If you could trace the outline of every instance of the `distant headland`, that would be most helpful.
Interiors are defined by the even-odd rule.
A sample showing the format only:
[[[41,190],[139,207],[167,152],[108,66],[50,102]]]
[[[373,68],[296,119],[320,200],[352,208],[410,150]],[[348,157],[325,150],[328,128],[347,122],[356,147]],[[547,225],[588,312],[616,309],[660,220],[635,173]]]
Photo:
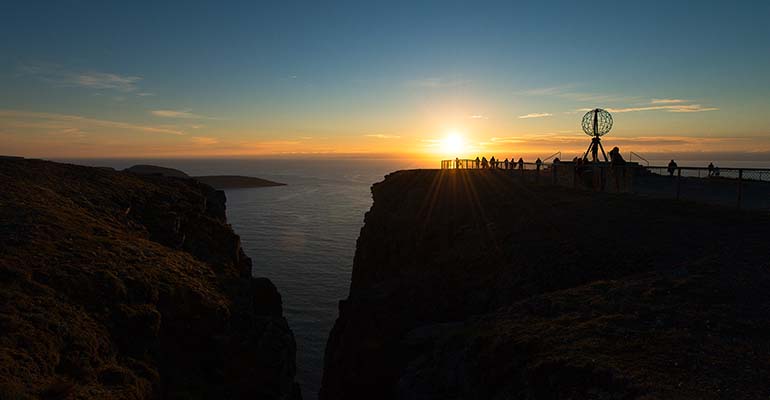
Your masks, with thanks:
[[[166,167],[140,164],[125,169],[124,171],[142,175],[157,175],[176,178],[190,178],[218,189],[234,189],[285,186],[286,184],[255,177],[231,175],[192,176],[180,170]]]

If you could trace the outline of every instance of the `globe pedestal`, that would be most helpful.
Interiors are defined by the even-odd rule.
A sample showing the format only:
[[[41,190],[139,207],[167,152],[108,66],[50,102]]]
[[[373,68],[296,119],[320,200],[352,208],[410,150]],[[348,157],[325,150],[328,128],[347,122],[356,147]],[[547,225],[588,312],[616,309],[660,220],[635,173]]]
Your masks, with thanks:
[[[609,161],[600,140],[600,137],[596,136],[592,140],[588,148],[583,157],[583,159],[588,159],[589,152],[591,155],[590,161],[595,162],[599,161],[598,154],[600,149],[605,162]]]

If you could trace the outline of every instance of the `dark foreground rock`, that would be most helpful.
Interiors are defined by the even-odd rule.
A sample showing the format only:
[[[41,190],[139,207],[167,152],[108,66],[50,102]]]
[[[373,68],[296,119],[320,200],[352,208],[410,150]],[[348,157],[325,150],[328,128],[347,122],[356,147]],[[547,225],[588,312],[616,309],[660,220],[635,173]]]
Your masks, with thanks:
[[[295,399],[300,395],[294,380],[296,351],[293,335],[283,317],[280,295],[269,280],[251,278],[251,261],[241,249],[239,239],[226,222],[224,193],[192,180],[149,176],[33,160],[0,159],[0,399],[52,398],[67,399],[215,399]]]
[[[405,171],[394,173],[373,187],[374,207],[367,213],[357,246],[349,298],[340,303],[340,314],[327,343],[321,399],[552,399],[765,398],[770,391],[770,255],[767,248],[770,220],[767,214],[622,195],[589,193],[523,183],[502,171],[459,171]]]

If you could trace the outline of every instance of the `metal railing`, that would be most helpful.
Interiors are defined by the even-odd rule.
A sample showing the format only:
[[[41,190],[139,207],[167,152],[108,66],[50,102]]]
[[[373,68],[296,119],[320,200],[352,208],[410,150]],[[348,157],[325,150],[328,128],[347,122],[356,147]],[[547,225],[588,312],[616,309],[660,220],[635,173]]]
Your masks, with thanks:
[[[560,151],[557,152],[543,159],[542,162],[546,162],[558,156],[558,157],[562,157],[562,152]]]
[[[770,168],[733,168],[677,167],[670,169],[666,166],[648,166],[630,162],[622,165],[613,165],[609,163],[576,163],[572,162],[540,163],[524,162],[487,164],[486,168],[481,161],[477,164],[475,160],[445,160],[441,162],[442,169],[473,169],[492,170],[512,174],[528,181],[597,191],[634,193],[650,197],[669,198],[755,209],[770,210]]]
[[[647,167],[648,165],[649,167],[650,163],[647,159],[632,151],[631,151],[629,155],[629,162],[633,162],[634,155],[635,156],[640,160],[644,161]]]

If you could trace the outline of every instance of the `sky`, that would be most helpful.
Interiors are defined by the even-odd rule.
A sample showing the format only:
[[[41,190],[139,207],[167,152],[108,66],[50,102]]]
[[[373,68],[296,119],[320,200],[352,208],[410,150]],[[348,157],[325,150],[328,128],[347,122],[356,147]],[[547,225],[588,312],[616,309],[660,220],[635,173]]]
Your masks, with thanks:
[[[598,107],[611,111],[615,123],[603,144],[646,155],[720,154],[738,159],[770,159],[770,1],[521,2],[383,1],[318,2],[208,1],[4,1],[0,4],[0,154],[34,157],[277,157],[310,156],[415,157],[433,158],[504,154],[544,157],[561,150],[568,157],[582,153],[591,140],[581,132],[580,121],[586,110]]]

